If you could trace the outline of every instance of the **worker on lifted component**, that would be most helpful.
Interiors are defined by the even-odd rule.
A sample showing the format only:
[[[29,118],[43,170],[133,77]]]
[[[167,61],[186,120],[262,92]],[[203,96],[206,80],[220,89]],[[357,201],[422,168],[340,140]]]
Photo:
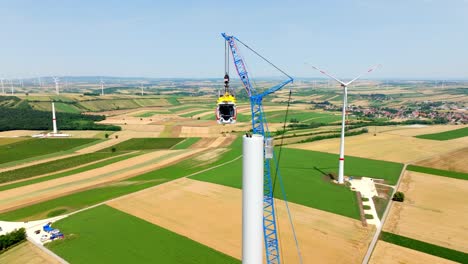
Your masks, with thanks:
[[[229,89],[229,79],[230,81],[229,76],[227,72],[224,77],[225,91],[228,91]]]

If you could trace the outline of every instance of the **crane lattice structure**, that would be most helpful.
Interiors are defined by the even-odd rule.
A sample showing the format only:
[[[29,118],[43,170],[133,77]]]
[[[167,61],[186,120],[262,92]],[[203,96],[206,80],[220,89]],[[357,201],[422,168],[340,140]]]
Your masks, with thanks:
[[[270,134],[263,111],[262,101],[264,97],[279,90],[288,84],[293,82],[293,78],[277,67],[265,58],[235,37],[222,33],[222,35],[230,47],[234,64],[238,74],[245,88],[250,100],[252,119],[252,124],[253,134],[259,134],[263,136],[266,144],[269,144]],[[271,175],[270,158],[266,157],[264,160],[264,190],[263,207],[264,209],[263,218],[264,240],[266,253],[267,263],[272,264],[280,263],[280,256],[277,229],[273,191],[273,184]],[[240,43],[285,75],[287,80],[258,94],[249,77],[245,63],[239,51],[237,43]]]

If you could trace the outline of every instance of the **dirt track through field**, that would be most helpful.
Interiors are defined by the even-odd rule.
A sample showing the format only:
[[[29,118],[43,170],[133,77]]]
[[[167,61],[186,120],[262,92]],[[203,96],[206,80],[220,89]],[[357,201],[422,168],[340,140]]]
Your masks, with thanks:
[[[352,156],[398,162],[414,162],[420,160],[429,158],[444,153],[452,152],[468,145],[468,137],[461,138],[445,141],[429,140],[416,138],[412,136],[402,135],[403,131],[409,130],[405,130],[387,131],[379,133],[374,137],[372,129],[368,133],[356,136],[346,137],[345,142],[345,154]],[[287,147],[326,152],[333,153],[339,153],[340,138],[305,143],[288,145]],[[410,128],[410,132],[414,134],[414,128]]]
[[[128,195],[119,199],[108,202],[110,206],[131,214],[206,245],[217,250],[237,258],[241,259],[241,203],[242,195],[241,190],[220,185],[183,178]],[[371,227],[363,228],[360,221],[300,205],[289,203],[302,253],[304,263],[359,263],[363,258],[374,229]],[[298,259],[284,204],[281,200],[276,202],[283,257],[284,263],[298,263]]]
[[[190,150],[165,150],[148,153],[99,168],[69,176],[29,185],[7,190],[0,192],[0,212],[6,211],[62,196],[71,193],[128,178],[159,168],[191,156],[204,150],[205,149],[192,149]]]
[[[467,196],[468,190],[468,181],[409,171],[406,171],[400,184],[399,191],[405,192],[405,199],[404,203],[392,203],[391,209],[383,230],[389,232],[419,240],[444,247],[450,248],[464,252],[468,252],[468,200]]]
[[[383,241],[379,241],[377,245],[369,262],[371,264],[387,264],[400,263],[423,264],[451,264],[457,263],[452,261],[428,254],[418,251],[396,245]]]

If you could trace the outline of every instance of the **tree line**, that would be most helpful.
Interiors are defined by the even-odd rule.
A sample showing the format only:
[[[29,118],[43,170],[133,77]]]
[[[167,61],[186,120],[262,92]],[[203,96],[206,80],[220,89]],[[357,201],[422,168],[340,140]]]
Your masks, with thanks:
[[[24,228],[20,228],[20,229],[15,230],[4,235],[0,235],[0,253],[12,246],[25,240],[26,238],[26,233]]]
[[[15,130],[51,130],[53,129],[51,112],[40,111],[26,108],[16,108],[0,107],[0,131]],[[105,116],[99,115],[87,115],[71,113],[57,112],[56,113],[58,128],[62,130],[101,130],[118,131],[122,129],[118,126],[99,124],[94,123],[105,119]]]

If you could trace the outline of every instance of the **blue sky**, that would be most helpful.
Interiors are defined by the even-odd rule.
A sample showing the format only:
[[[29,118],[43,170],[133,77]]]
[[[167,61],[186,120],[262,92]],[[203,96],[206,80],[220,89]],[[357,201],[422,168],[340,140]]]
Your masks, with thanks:
[[[37,1],[1,1],[0,16],[0,77],[13,77],[43,75],[83,75],[169,77],[222,77],[224,44],[220,32],[229,32],[255,48],[293,76],[304,77],[319,77],[304,62],[315,64],[341,77],[348,78],[360,73],[370,65],[381,63],[383,67],[368,77],[381,78],[426,78],[433,79],[468,78],[468,0],[424,0],[297,1],[293,0],[283,1],[204,1],[88,1],[45,0]]]

